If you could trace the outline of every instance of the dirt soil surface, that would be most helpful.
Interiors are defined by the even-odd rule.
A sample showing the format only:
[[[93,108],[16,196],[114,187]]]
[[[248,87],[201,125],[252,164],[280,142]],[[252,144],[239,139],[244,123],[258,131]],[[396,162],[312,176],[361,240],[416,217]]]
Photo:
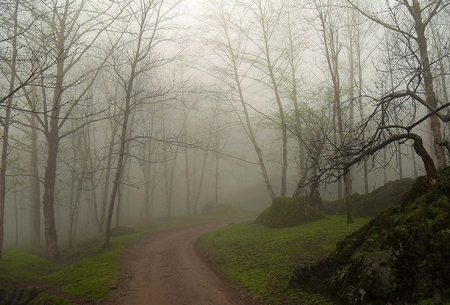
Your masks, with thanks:
[[[205,233],[216,228],[231,224],[232,220],[224,220],[216,222],[197,225],[191,227],[172,229],[155,233],[131,246],[124,254],[122,258],[123,267],[121,277],[117,286],[117,290],[112,291],[108,301],[102,304],[109,305],[227,305],[254,304],[256,303],[247,292],[223,278],[212,270],[207,259],[203,257],[197,247],[197,241]]]

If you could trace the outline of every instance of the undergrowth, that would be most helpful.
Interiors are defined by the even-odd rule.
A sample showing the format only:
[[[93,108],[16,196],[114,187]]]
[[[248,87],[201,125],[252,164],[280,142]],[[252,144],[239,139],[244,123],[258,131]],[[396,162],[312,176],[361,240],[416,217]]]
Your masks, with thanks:
[[[216,230],[205,235],[200,241],[200,248],[210,259],[214,267],[220,272],[248,290],[253,295],[260,299],[266,304],[334,304],[331,300],[311,292],[289,288],[289,280],[294,268],[300,264],[312,263],[329,255],[335,248],[337,242],[366,223],[369,219],[361,218],[355,219],[355,223],[347,226],[345,216],[332,216],[322,220],[296,227],[279,229],[272,229],[252,222],[236,223]]]

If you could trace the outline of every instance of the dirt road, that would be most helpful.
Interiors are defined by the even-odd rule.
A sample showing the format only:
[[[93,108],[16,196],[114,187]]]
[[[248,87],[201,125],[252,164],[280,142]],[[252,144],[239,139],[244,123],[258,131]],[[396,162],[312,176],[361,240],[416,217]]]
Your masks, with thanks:
[[[252,304],[251,298],[241,289],[221,278],[212,270],[196,248],[196,242],[203,234],[211,230],[228,224],[233,221],[226,220],[212,223],[197,225],[193,227],[163,231],[152,234],[147,238],[136,243],[126,251],[122,259],[123,268],[121,278],[118,283],[117,290],[112,292],[109,299],[105,304],[113,305],[229,305]]]

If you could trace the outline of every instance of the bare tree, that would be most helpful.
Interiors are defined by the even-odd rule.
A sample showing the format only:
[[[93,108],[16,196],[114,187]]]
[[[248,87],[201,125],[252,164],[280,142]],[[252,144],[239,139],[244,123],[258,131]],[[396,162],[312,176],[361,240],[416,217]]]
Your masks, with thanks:
[[[250,24],[246,23],[245,14],[239,13],[239,9],[234,2],[218,1],[211,10],[212,14],[209,21],[215,25],[216,32],[211,33],[207,44],[211,49],[216,59],[210,61],[212,70],[208,73],[221,81],[224,86],[231,92],[230,105],[234,110],[252,145],[257,155],[265,185],[272,200],[276,197],[275,193],[271,184],[261,149],[256,138],[253,125],[250,118],[249,106],[244,91],[245,83],[248,79],[247,75],[249,67],[246,61],[248,40],[247,39],[248,34],[244,34],[248,29]],[[236,107],[233,102],[236,100],[240,105],[240,107]]]
[[[144,223],[148,226],[153,215],[154,194],[156,187],[162,179],[157,177],[161,168],[161,163],[164,162],[160,152],[159,142],[154,139],[157,138],[157,129],[155,117],[155,109],[152,107],[149,114],[141,112],[141,121],[136,125],[143,127],[144,131],[143,132],[144,138],[140,145],[140,151],[139,164],[142,170],[144,178],[143,184],[144,188],[143,208],[144,212]]]
[[[299,178],[306,177],[303,172],[307,171],[304,132],[302,123],[303,119],[299,93],[300,85],[299,79],[297,75],[301,61],[302,38],[299,33],[301,33],[299,26],[296,26],[296,18],[292,18],[289,10],[288,9],[286,18],[287,40],[286,44],[287,56],[290,70],[285,77],[288,79],[289,85],[287,85],[288,98],[292,101],[294,108],[295,127],[294,129],[298,147],[298,158]],[[303,184],[303,180],[298,183]]]
[[[6,188],[6,175],[8,154],[9,144],[8,146],[9,136],[9,129],[11,122],[11,114],[13,102],[13,95],[9,95],[6,101],[6,107],[5,116],[2,118],[1,123],[3,128],[2,141],[2,148],[0,164],[0,260],[2,257],[3,249],[5,208]],[[12,47],[11,62],[10,66],[12,73],[10,74],[9,85],[9,92],[14,92],[16,85],[16,73],[18,56],[17,45],[17,38],[19,31],[18,21],[19,1],[15,1],[12,18],[13,17]]]
[[[421,87],[426,98],[417,100],[431,112],[439,106],[432,69],[433,61],[430,60],[428,29],[433,19],[437,17],[440,13],[443,13],[450,3],[442,0],[435,0],[429,1],[426,5],[422,5],[418,0],[407,0],[395,1],[394,3],[386,2],[385,13],[384,15],[373,10],[363,8],[350,0],[346,0],[350,5],[372,21],[396,33],[399,41],[405,45],[406,49],[414,53],[408,55],[418,62],[419,72],[412,75],[411,79],[407,81],[407,89],[403,92],[411,92],[411,94],[420,94],[417,90]],[[442,141],[442,134],[440,120],[436,114],[430,117],[431,130],[433,135],[433,142],[434,152],[437,159],[438,168],[442,168],[446,166],[446,158]],[[417,55],[414,50],[418,51]]]
[[[158,96],[164,94],[157,88],[151,88],[151,82],[146,91],[139,79],[145,77],[152,77],[151,72],[160,66],[172,61],[172,58],[165,58],[158,53],[157,47],[164,41],[171,40],[172,38],[169,33],[170,28],[169,23],[174,16],[174,11],[179,1],[173,1],[160,0],[151,2],[141,1],[137,6],[124,3],[125,11],[125,21],[127,34],[125,37],[131,39],[133,45],[132,49],[128,44],[116,51],[125,54],[126,61],[115,65],[116,74],[124,91],[124,102],[121,108],[122,113],[121,120],[120,140],[118,154],[117,164],[116,164],[113,184],[109,199],[103,231],[102,246],[105,247],[109,246],[111,229],[111,225],[117,193],[123,172],[127,142],[131,140],[129,132],[130,117],[136,108],[153,96]],[[132,28],[127,27],[132,24],[136,25],[136,31]]]
[[[47,158],[44,176],[44,194],[43,199],[44,221],[44,227],[46,243],[46,252],[49,259],[57,260],[59,256],[54,210],[58,152],[59,146],[62,139],[82,128],[83,124],[72,130],[64,130],[63,128],[70,119],[74,109],[80,106],[88,104],[90,99],[88,95],[101,66],[108,59],[108,54],[98,61],[92,61],[90,67],[85,69],[78,69],[78,64],[84,60],[87,54],[95,49],[95,43],[101,35],[114,21],[114,17],[108,17],[107,13],[113,9],[114,3],[101,9],[95,8],[93,3],[89,3],[85,0],[64,2],[53,0],[52,2],[39,7],[41,30],[45,32],[50,40],[46,44],[52,48],[48,51],[57,63],[53,72],[53,78],[42,78],[40,100],[42,112],[32,112],[39,125],[38,129],[44,134],[47,144]],[[30,111],[35,110],[35,105],[29,104]],[[22,122],[23,126],[34,127]],[[103,5],[99,1],[96,5]],[[100,52],[97,48],[94,52]],[[87,116],[94,114],[83,114]],[[83,87],[78,85],[83,83]]]
[[[284,15],[286,11],[286,5],[283,0],[277,1],[255,0],[249,6],[249,10],[253,15],[258,27],[252,27],[250,31],[244,30],[243,33],[250,40],[251,40],[259,52],[251,57],[252,65],[268,78],[268,81],[261,80],[272,92],[278,108],[282,138],[281,192],[279,196],[286,197],[287,181],[288,155],[288,140],[285,113],[280,90],[280,83],[283,79],[283,75],[287,69],[286,64],[283,59],[283,52],[277,51],[277,46],[280,42],[276,41],[277,33],[280,33],[281,19]]]
[[[333,113],[332,117],[335,127],[333,130],[333,141],[338,145],[342,147],[346,140],[346,135],[344,123],[344,109],[341,97],[342,94],[340,54],[343,46],[340,39],[341,33],[341,27],[339,23],[341,20],[339,13],[336,9],[336,4],[334,0],[326,0],[322,1],[314,2],[314,10],[319,22],[318,27],[321,37],[322,49],[326,60],[328,72],[331,79],[333,96]],[[338,188],[338,197],[342,199],[342,187],[339,179]],[[344,189],[351,189],[351,179],[349,175],[346,180],[346,184],[350,184]]]

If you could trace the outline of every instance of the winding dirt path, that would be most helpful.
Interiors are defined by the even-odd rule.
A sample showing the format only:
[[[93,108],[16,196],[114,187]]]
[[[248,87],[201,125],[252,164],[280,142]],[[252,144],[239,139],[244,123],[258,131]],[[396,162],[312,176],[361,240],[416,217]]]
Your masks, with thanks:
[[[116,291],[112,292],[108,301],[103,304],[112,305],[231,305],[252,304],[253,302],[246,292],[218,276],[211,268],[196,248],[197,241],[202,235],[211,230],[229,224],[231,219],[210,223],[197,225],[186,228],[171,229],[155,233],[131,246],[124,254],[122,258],[123,269]]]

